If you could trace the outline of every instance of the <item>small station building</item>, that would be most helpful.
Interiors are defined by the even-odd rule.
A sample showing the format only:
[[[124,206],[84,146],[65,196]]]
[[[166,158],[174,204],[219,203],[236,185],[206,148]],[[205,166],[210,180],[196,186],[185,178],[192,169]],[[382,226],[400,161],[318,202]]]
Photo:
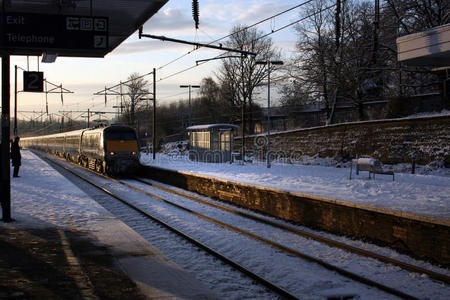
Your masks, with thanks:
[[[205,125],[201,125],[191,126],[187,128],[189,139],[189,159],[193,161],[218,163],[229,162],[232,157],[234,134],[239,127],[239,126],[231,124],[209,124]]]

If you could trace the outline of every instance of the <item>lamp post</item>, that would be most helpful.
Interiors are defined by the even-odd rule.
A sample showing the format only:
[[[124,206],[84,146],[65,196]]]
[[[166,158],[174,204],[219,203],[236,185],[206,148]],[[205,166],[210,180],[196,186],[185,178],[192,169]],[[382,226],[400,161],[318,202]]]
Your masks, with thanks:
[[[188,126],[191,126],[192,113],[191,106],[191,89],[194,88],[200,88],[200,85],[180,85],[180,88],[189,88],[189,113]]]
[[[242,163],[244,163],[245,159],[245,106],[244,87],[245,85],[244,80],[244,76],[240,76],[242,77],[242,81],[243,99],[241,106],[241,120],[242,136],[241,153]],[[233,58],[240,58],[241,60],[241,65],[242,75],[243,73],[243,61],[246,56],[245,55],[241,53],[241,55],[239,56],[232,55],[222,56],[217,57],[208,59],[197,60],[195,65],[199,65],[200,62],[205,62],[218,59]]]
[[[267,89],[268,87],[267,101],[268,99],[267,118],[268,122],[267,129],[267,155],[266,153],[267,168],[271,168],[270,155],[270,145],[271,147],[270,138],[270,130],[271,126],[270,115],[270,75],[271,65],[283,65],[283,61],[276,61],[266,60],[264,61],[256,61],[256,64],[265,65],[267,65],[268,74]]]

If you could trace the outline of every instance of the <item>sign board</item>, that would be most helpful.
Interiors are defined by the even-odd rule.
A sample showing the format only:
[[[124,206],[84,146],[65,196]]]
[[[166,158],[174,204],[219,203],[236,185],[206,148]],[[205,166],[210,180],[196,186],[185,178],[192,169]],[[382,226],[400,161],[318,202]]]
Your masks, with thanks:
[[[43,72],[29,71],[24,71],[23,74],[23,91],[28,92],[43,92],[43,81],[44,77]]]
[[[104,53],[108,48],[108,17],[102,17],[35,14],[27,13],[8,13],[6,12],[0,15],[0,48],[9,49],[15,54],[23,52],[23,56],[33,49],[41,53],[45,52],[58,54],[59,49],[62,53],[66,49],[75,50],[97,50]]]

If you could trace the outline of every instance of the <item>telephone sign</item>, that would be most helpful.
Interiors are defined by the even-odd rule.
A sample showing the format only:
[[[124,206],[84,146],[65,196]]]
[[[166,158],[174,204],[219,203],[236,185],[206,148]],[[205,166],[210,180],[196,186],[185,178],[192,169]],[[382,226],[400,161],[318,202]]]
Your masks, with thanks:
[[[24,53],[25,56],[28,51],[32,49],[42,52],[61,53],[68,49],[74,50],[97,51],[102,52],[108,49],[109,30],[107,17],[85,16],[57,15],[52,15],[25,13],[4,12],[0,14],[0,48],[10,49],[17,53]]]
[[[43,81],[44,77],[43,72],[29,71],[24,71],[23,74],[23,91],[28,92],[43,92]]]

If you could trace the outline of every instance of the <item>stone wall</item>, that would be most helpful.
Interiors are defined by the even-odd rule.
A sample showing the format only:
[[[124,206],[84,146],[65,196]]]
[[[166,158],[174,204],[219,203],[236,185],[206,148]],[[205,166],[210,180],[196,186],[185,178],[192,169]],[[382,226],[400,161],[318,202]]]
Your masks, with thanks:
[[[302,155],[326,157],[355,157],[368,156],[376,158],[386,164],[410,163],[415,155],[417,163],[426,164],[435,161],[440,161],[450,168],[450,116],[440,116],[409,119],[401,119],[340,124],[306,129],[302,129],[276,133],[271,133],[271,152],[278,157],[290,158],[294,160]],[[246,136],[245,142],[248,155],[264,158],[267,150],[266,134]],[[241,137],[236,137],[236,144],[241,144]]]

